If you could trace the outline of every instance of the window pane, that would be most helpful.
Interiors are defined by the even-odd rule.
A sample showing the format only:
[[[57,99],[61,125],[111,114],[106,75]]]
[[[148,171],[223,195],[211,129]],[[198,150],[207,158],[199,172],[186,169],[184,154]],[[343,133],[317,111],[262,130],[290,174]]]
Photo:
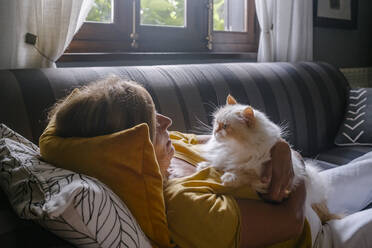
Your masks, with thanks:
[[[112,1],[114,0],[95,0],[93,5],[86,19],[86,21],[95,22],[112,23],[113,17],[113,6]]]
[[[215,31],[227,31],[244,32],[246,31],[245,24],[247,10],[246,5],[246,0],[213,0],[214,7],[213,14],[213,25]]]
[[[170,26],[174,26],[185,27],[185,4],[186,0],[140,0],[141,8],[140,15],[140,23],[143,25],[151,25]]]

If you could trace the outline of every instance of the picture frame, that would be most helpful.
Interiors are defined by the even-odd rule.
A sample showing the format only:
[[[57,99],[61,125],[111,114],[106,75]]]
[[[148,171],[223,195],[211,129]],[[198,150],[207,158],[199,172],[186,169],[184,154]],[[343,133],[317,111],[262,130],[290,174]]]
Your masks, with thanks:
[[[357,29],[358,0],[314,0],[314,26],[321,27],[331,28],[346,29]]]

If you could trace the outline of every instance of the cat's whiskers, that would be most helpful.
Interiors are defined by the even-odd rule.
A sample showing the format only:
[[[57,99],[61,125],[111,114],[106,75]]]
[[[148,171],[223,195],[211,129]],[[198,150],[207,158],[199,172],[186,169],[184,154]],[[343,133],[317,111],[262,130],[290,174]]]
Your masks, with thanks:
[[[195,118],[200,125],[195,127],[193,127],[193,131],[197,132],[195,133],[204,134],[211,134],[213,131],[213,127],[207,124],[202,121],[196,116],[195,117]]]
[[[215,110],[215,109],[219,108],[218,107],[214,102],[211,101],[203,103],[204,104]]]
[[[283,139],[287,138],[290,133],[289,131],[290,129],[289,130],[289,125],[290,125],[288,121],[284,121],[278,124],[278,126],[279,126],[281,130],[281,134],[280,132],[282,138],[285,138]]]

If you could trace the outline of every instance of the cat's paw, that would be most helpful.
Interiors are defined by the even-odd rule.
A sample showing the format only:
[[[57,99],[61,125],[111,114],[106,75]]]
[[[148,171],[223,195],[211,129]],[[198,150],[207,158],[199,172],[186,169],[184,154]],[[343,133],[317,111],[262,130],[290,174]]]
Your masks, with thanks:
[[[205,161],[203,162],[201,162],[197,164],[196,170],[199,171],[208,167],[211,165],[209,162]]]
[[[236,186],[237,182],[237,178],[236,174],[229,172],[225,172],[221,177],[222,184],[225,186]]]
[[[263,183],[259,181],[260,182],[256,182],[252,184],[252,187],[258,192],[262,194],[265,194],[269,192],[268,190],[269,186],[267,183]]]
[[[269,191],[267,187],[257,187],[259,188],[255,188],[255,189],[258,193],[265,194],[269,193]]]

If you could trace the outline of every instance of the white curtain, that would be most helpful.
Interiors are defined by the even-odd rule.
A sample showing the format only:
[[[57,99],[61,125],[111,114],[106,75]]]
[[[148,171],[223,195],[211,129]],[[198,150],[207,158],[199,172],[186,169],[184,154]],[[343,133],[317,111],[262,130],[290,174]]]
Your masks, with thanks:
[[[256,11],[261,30],[257,61],[260,62],[285,61],[291,62],[300,61],[311,61],[313,58],[313,0],[256,0]]]
[[[55,61],[61,56],[84,21],[92,5],[93,0],[0,0],[0,24],[2,31],[0,38],[0,68],[4,69],[15,68],[28,68],[55,67]],[[35,46],[25,43],[25,37],[26,33],[31,33],[37,36],[37,41]]]
[[[256,8],[256,12],[258,20],[260,25],[261,31],[260,35],[258,53],[257,58],[258,62],[265,62],[274,61],[273,40],[273,11],[274,7],[273,5],[275,0],[256,0],[255,2]]]

